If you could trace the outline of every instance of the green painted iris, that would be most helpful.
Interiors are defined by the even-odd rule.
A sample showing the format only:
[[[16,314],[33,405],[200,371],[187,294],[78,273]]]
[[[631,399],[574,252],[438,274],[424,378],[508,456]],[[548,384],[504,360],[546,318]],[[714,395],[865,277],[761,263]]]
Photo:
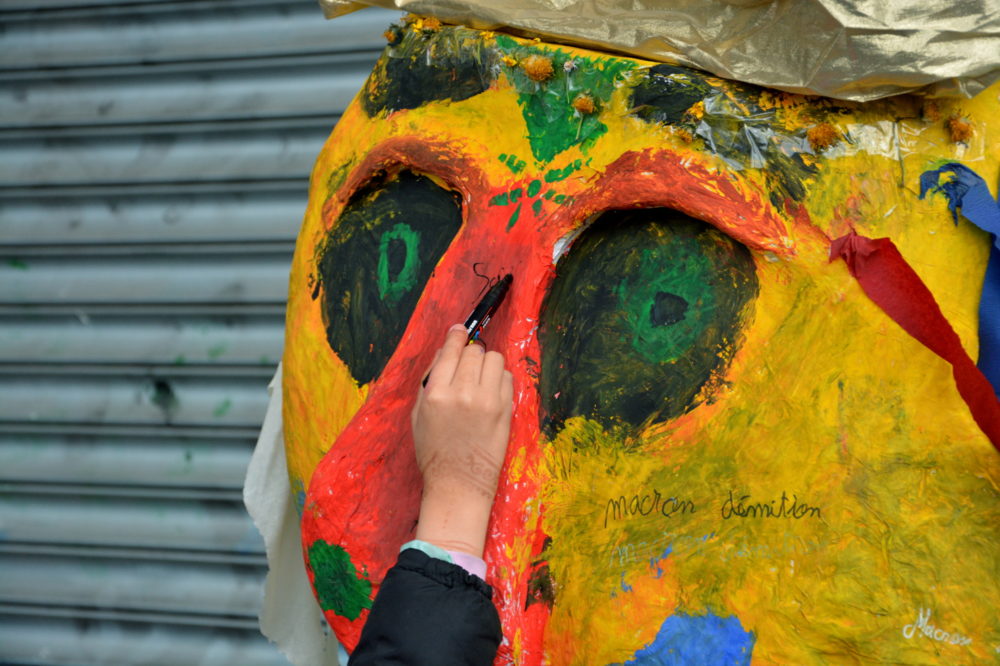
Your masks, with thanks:
[[[714,312],[716,301],[714,290],[704,288],[711,280],[713,267],[696,238],[678,235],[665,226],[656,228],[657,235],[671,234],[671,255],[668,259],[661,248],[642,250],[625,257],[625,275],[614,289],[625,328],[631,332],[631,345],[647,363],[674,362],[694,345]]]
[[[347,365],[358,384],[368,383],[379,374],[399,342],[427,281],[462,224],[459,197],[424,176],[403,172],[382,182],[374,183],[354,196],[329,234],[319,253],[318,267],[320,287],[313,295],[321,295],[329,345]]]
[[[381,235],[377,275],[379,294],[385,300],[395,303],[405,294],[411,291],[415,285],[419,260],[419,234],[405,223],[399,223]]]
[[[591,417],[608,427],[629,426],[635,427],[676,417],[691,408],[705,383],[729,362],[745,323],[746,307],[759,289],[753,261],[748,250],[712,227],[669,209],[607,213],[577,240],[557,266],[557,274],[541,314],[542,369],[540,379],[544,427],[550,436],[571,416]]]

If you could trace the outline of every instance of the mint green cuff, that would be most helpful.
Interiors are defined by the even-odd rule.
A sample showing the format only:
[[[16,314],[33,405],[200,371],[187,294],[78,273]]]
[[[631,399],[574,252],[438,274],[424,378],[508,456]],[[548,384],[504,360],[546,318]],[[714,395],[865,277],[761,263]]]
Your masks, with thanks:
[[[449,552],[439,547],[427,542],[419,540],[413,540],[406,543],[400,548],[400,552],[409,548],[415,549],[420,551],[432,558],[442,560],[446,562],[454,564],[454,560]]]

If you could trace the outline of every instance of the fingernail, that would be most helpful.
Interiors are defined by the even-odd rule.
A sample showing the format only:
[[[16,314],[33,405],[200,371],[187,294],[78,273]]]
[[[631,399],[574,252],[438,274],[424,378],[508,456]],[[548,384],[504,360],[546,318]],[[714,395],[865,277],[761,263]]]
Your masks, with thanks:
[[[449,332],[452,331],[466,331],[466,329],[464,325],[459,323],[453,325],[449,328]]]

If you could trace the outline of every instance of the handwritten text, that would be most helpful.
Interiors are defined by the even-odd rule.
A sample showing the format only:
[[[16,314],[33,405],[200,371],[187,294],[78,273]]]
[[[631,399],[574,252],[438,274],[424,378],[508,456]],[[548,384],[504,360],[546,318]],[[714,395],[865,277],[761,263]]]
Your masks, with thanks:
[[[964,646],[972,644],[972,639],[957,633],[950,633],[936,627],[930,623],[931,613],[931,609],[921,608],[918,613],[917,622],[905,625],[902,630],[904,638],[909,639],[913,638],[918,632],[934,641]]]
[[[604,519],[604,527],[608,526],[609,521],[619,521],[636,516],[646,516],[657,514],[665,518],[669,518],[675,514],[695,513],[697,508],[691,500],[674,497],[664,497],[658,490],[653,489],[651,493],[647,491],[637,493],[628,497],[623,495],[616,498],[610,498],[605,506]]]
[[[789,499],[786,492],[782,491],[780,500],[774,499],[762,502],[749,502],[751,496],[747,495],[740,496],[738,500],[730,489],[728,498],[724,502],[721,509],[722,519],[739,518],[786,518],[801,519],[822,516],[820,507],[811,506],[804,502],[800,502],[795,494]]]

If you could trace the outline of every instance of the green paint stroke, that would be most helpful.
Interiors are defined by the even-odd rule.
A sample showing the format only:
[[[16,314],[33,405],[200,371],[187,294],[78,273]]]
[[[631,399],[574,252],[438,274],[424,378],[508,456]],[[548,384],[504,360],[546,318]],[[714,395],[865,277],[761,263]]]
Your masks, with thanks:
[[[210,360],[214,360],[218,358],[224,354],[227,349],[227,345],[224,343],[220,343],[213,346],[207,350],[207,354]]]
[[[418,253],[420,237],[418,233],[405,223],[398,223],[389,230],[383,233],[380,240],[377,270],[377,281],[380,297],[391,303],[395,303],[415,286],[419,261]],[[390,255],[393,251],[403,249],[402,265],[397,264]]]
[[[547,172],[544,178],[546,183],[562,181],[581,168],[583,163],[579,158],[561,169],[554,169]]]
[[[499,155],[498,159],[510,169],[510,171],[516,175],[521,173],[526,166],[526,162],[524,160],[520,160],[515,154],[507,155],[506,153]]]
[[[518,102],[528,129],[528,138],[535,160],[549,162],[558,154],[575,145],[586,151],[607,131],[607,126],[598,119],[599,113],[581,115],[572,108],[572,100],[581,92],[590,95],[600,108],[607,105],[623,75],[637,66],[631,61],[614,58],[594,58],[574,57],[562,51],[522,45],[506,35],[496,35],[496,42],[501,52],[519,61],[531,55],[540,55],[552,59],[553,75],[549,80],[541,83],[532,80],[518,66],[505,69],[508,78],[519,93]]]
[[[363,609],[371,608],[371,596],[372,584],[365,578],[359,578],[357,570],[351,561],[349,554],[340,546],[317,540],[309,547],[308,554],[309,564],[315,575],[314,584],[321,608],[332,611],[338,615],[353,621],[359,617]]]
[[[213,411],[213,416],[217,418],[222,417],[228,413],[232,406],[232,402],[230,398],[226,398],[217,405]]]
[[[8,259],[8,266],[15,269],[24,271],[29,269],[28,265],[25,261],[16,258]]]
[[[511,230],[518,220],[521,209],[521,204],[519,203],[516,208],[513,212],[509,219],[506,229],[507,231]]]
[[[526,188],[518,187],[506,192],[498,194],[491,198],[489,202],[489,206],[506,206],[518,203],[517,209],[510,216],[507,228],[508,230],[514,226],[519,217],[521,204],[517,202],[523,197],[527,199],[535,199],[530,205],[537,218],[541,215],[543,204],[542,199],[551,200],[560,205],[573,199],[564,195],[557,195],[554,190],[548,189],[542,194],[544,185],[542,179],[532,179]],[[543,179],[546,184],[563,180],[573,173],[581,168],[584,162],[578,159],[569,163],[565,167],[548,171]],[[506,154],[500,154],[500,159],[508,158]]]

